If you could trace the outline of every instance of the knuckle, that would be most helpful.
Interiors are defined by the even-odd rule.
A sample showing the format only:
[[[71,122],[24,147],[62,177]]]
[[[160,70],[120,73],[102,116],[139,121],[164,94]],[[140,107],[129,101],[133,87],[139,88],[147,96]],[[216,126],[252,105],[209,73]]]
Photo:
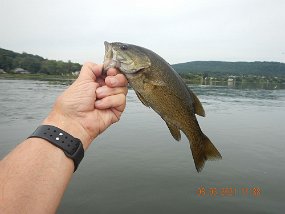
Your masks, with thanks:
[[[83,64],[83,68],[88,68],[92,69],[96,64],[91,62],[86,62]]]
[[[83,66],[89,66],[95,64],[89,61],[85,61],[87,62],[84,62]]]
[[[83,68],[88,67],[90,66],[90,62],[84,62],[83,67]]]

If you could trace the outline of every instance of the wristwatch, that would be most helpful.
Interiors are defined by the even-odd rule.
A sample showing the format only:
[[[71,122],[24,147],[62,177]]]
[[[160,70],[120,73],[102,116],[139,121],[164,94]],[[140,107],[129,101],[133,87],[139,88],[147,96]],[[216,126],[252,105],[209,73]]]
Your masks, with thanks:
[[[27,137],[30,138],[40,138],[44,139],[52,144],[57,147],[63,150],[63,151],[67,157],[73,160],[74,164],[74,172],[75,172],[84,156],[84,149],[82,143],[78,138],[74,138],[73,136],[62,130],[54,126],[48,125],[41,125],[33,132],[31,136]]]

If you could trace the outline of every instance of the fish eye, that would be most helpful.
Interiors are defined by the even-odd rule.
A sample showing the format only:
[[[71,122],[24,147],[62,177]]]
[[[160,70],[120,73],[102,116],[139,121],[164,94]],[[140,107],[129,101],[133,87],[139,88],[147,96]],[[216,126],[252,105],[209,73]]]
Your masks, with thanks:
[[[120,46],[120,49],[123,50],[127,50],[128,48],[128,46],[124,44],[125,45]]]

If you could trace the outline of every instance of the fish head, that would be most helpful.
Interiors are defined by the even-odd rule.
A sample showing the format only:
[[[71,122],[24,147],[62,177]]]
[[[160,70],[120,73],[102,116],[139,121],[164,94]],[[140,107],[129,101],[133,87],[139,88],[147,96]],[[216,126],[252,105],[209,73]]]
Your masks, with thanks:
[[[106,71],[110,68],[115,68],[119,69],[122,73],[127,74],[134,74],[143,69],[147,68],[151,66],[151,62],[147,54],[145,53],[144,48],[137,46],[129,44],[117,42],[111,43],[105,42],[104,41],[105,46],[104,67],[104,71]]]

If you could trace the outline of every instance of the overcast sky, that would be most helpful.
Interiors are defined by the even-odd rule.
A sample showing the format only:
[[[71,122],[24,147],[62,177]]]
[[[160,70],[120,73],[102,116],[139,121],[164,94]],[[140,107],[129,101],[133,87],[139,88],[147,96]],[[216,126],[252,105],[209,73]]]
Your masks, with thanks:
[[[49,59],[79,62],[91,61],[101,63],[104,55],[104,41],[119,41],[146,47],[154,51],[171,63],[175,63],[200,60],[247,61],[274,61],[285,62],[285,0],[279,0],[145,0],[141,1],[135,0],[9,0],[0,0],[0,47],[19,52],[25,52],[39,55]]]

